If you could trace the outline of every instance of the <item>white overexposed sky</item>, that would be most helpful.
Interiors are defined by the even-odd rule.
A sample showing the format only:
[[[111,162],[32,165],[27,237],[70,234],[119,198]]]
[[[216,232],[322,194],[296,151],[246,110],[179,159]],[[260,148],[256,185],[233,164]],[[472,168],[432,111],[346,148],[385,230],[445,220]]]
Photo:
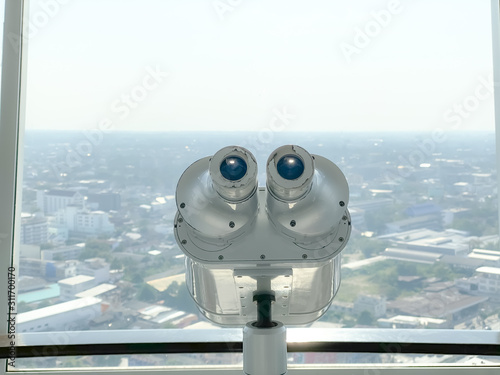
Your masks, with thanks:
[[[453,125],[452,116],[460,116],[460,126],[466,129],[493,130],[493,99],[486,89],[480,89],[480,99],[475,92],[492,71],[490,0],[403,0],[397,1],[355,0],[32,0],[30,6],[27,82],[27,129],[78,129],[95,128],[103,120],[111,121],[114,130],[259,130],[271,126],[276,110],[289,112],[295,116],[287,125],[288,130],[334,131],[425,130]],[[364,46],[354,41],[357,29],[372,32]],[[168,72],[168,78],[160,76],[158,84],[148,77],[150,69]],[[343,51],[348,44],[358,50],[347,59]],[[467,105],[468,109],[459,113],[454,104]],[[149,90],[142,87],[144,79]],[[130,102],[125,98],[134,93]]]

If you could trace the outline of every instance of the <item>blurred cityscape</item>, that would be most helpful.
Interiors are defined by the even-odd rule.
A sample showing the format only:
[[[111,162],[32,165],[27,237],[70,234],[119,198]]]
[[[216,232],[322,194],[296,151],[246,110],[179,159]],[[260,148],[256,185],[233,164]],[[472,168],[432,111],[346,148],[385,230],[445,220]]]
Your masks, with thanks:
[[[311,153],[324,156],[335,162],[346,175],[350,189],[349,207],[353,228],[351,239],[342,254],[342,285],[329,310],[313,327],[356,327],[500,330],[500,260],[495,142],[494,133],[454,133],[439,141],[424,133],[303,133],[277,134],[263,142],[256,133],[125,133],[93,134],[82,132],[26,131],[24,146],[22,208],[19,238],[19,278],[17,284],[17,333],[80,330],[194,328],[217,328],[202,317],[184,285],[184,256],[177,246],[173,233],[173,220],[176,210],[174,195],[178,178],[191,163],[228,145],[236,144],[249,148],[258,159],[260,185],[265,184],[265,161],[272,150],[284,144],[299,144]],[[240,356],[191,355],[170,362],[163,356],[131,356],[126,365],[163,365],[167,363],[210,364],[242,362]],[[365,355],[363,360],[353,355],[309,353],[289,356],[293,363],[377,361],[400,361],[393,356]],[[411,361],[447,362],[450,356],[414,356]],[[66,366],[83,365],[89,360],[69,358]],[[106,364],[121,365],[125,358],[108,357]],[[36,366],[33,360],[25,362],[27,367]],[[458,361],[475,361],[464,357]]]

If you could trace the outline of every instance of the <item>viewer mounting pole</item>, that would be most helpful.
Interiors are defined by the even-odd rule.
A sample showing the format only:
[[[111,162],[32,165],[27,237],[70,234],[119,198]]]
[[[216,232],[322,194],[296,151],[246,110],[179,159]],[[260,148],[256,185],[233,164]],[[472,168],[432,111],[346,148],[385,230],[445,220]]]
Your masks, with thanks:
[[[248,375],[282,375],[287,373],[287,358],[286,327],[280,322],[272,321],[272,313],[271,306],[275,299],[274,294],[267,292],[255,294],[253,299],[257,304],[257,321],[247,323],[243,331],[243,359],[244,373]]]

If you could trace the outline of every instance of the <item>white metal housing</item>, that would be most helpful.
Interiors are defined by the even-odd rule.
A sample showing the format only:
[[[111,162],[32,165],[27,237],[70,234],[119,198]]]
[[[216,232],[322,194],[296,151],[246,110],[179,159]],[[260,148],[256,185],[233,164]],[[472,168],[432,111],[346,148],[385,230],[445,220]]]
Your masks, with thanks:
[[[273,316],[285,324],[304,324],[318,319],[330,305],[340,285],[340,253],[347,243],[351,229],[350,217],[347,208],[349,193],[345,176],[334,163],[322,157],[309,155],[305,150],[297,146],[282,146],[271,155],[279,157],[296,152],[305,163],[305,170],[297,181],[280,179],[274,163],[268,163],[268,187],[275,184],[288,201],[284,201],[264,187],[253,190],[255,166],[239,181],[225,181],[220,174],[219,165],[224,158],[234,152],[239,153],[251,164],[255,159],[248,151],[236,146],[229,146],[216,153],[214,157],[207,157],[192,164],[183,174],[178,184],[176,198],[178,210],[175,220],[175,236],[180,247],[186,254],[186,284],[191,294],[205,316],[218,324],[243,325],[256,318],[256,309],[252,299],[255,292],[272,291],[277,300],[273,307]],[[254,191],[243,200],[237,201],[225,198],[226,194],[217,194],[220,187],[230,189],[232,184],[240,191]],[[286,193],[288,189],[301,191],[294,199]],[[248,183],[253,189],[247,189]]]

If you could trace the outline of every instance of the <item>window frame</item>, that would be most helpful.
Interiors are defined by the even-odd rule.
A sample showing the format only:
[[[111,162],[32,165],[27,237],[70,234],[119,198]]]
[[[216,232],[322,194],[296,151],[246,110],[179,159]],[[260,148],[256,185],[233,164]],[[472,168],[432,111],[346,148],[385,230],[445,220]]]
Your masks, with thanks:
[[[24,0],[17,1],[5,0],[5,7],[2,63],[2,93],[10,93],[1,96],[0,119],[0,173],[2,177],[0,181],[0,239],[0,262],[5,268],[0,272],[3,276],[0,283],[0,313],[7,319],[1,319],[0,332],[5,338],[8,331],[7,317],[10,317],[8,302],[7,276],[7,268],[15,263],[15,233],[20,233],[15,226],[15,206],[21,202],[17,191],[22,175],[18,161],[22,156],[22,150],[18,149],[22,135],[19,129],[24,117],[22,104],[24,100],[23,87],[21,76],[23,69],[22,51],[24,47],[21,39],[22,35],[22,17],[24,10]],[[6,372],[7,361],[2,359],[1,374]],[[18,46],[15,45],[16,37],[19,42]]]
[[[19,232],[19,220],[20,212],[16,212],[16,207],[21,207],[21,197],[16,188],[22,184],[22,166],[23,148],[18,146],[23,145],[24,126],[25,82],[22,75],[26,70],[26,51],[28,38],[24,33],[23,23],[29,1],[21,0],[6,0],[3,45],[2,88],[0,123],[0,204],[0,264],[6,268],[16,264],[17,251],[15,237]],[[330,374],[333,368],[338,375],[370,374],[387,375],[398,374],[428,374],[432,375],[469,374],[471,370],[479,374],[497,374],[500,366],[485,366],[478,367],[453,365],[441,366],[413,366],[407,365],[325,365],[290,366],[289,374]],[[241,374],[241,368],[232,366],[211,367],[173,368],[119,369],[121,373],[132,374],[166,372],[187,375],[208,372],[231,374]],[[495,89],[500,81],[500,34],[499,1],[491,0],[492,18],[493,50]],[[497,150],[497,170],[500,165],[500,95],[496,89],[494,97]],[[73,374],[77,372],[91,372],[96,375],[106,374],[117,371],[116,369],[92,369],[51,371],[43,369],[43,373]],[[0,319],[0,348],[8,347],[7,333],[8,329],[7,319]],[[8,301],[7,276],[0,280],[0,301]],[[500,338],[496,332],[474,332],[480,336],[497,335],[496,341],[491,342],[498,346],[500,356]],[[0,313],[5,317],[9,317],[9,308],[6,302],[0,302]],[[0,359],[0,374],[13,373],[7,370],[7,359]],[[18,340],[25,338],[26,342],[40,334],[16,334]],[[419,335],[418,330],[400,330],[400,333],[413,334],[413,341]],[[448,340],[449,345],[474,345],[469,342],[457,341],[453,344]],[[41,370],[23,370],[23,374],[40,374]],[[449,332],[449,335],[459,337],[458,333]],[[16,40],[20,42],[18,48],[14,45]],[[500,171],[497,178],[500,187]],[[433,343],[443,344],[442,340]],[[97,335],[101,331],[94,331]],[[397,345],[397,341],[392,343]]]

